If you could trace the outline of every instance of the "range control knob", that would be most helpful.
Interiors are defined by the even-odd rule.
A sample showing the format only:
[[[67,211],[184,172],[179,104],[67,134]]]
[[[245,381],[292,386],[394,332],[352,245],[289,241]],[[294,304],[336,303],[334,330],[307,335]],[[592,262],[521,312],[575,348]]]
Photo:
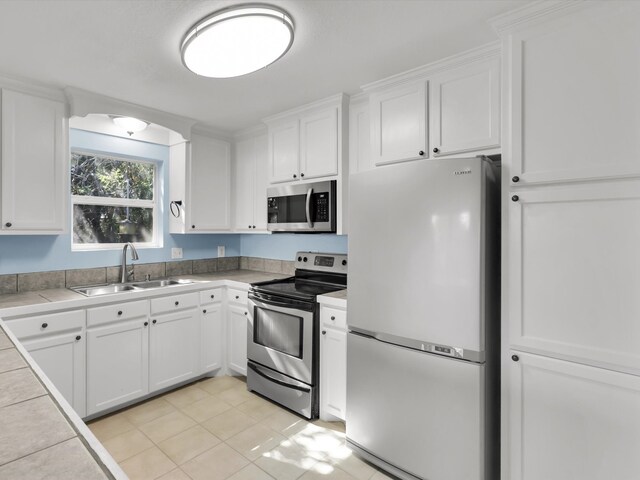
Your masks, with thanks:
[[[308,261],[307,257],[303,257],[303,262],[307,262]]]
[[[302,261],[302,257],[300,256],[299,255],[297,259],[299,262]]]
[[[346,260],[342,260],[342,262],[341,262],[343,266],[346,266],[347,264],[347,260],[345,259]]]

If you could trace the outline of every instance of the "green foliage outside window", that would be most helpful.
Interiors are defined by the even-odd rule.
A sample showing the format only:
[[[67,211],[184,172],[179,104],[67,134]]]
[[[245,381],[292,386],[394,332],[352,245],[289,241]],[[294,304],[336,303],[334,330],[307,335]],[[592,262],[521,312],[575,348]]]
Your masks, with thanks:
[[[148,162],[136,162],[110,157],[72,152],[71,159],[71,193],[74,197],[73,216],[73,243],[78,244],[141,242],[152,242],[154,212],[153,205],[154,195],[155,165]],[[119,199],[117,205],[108,199]],[[82,197],[93,200],[84,202]]]

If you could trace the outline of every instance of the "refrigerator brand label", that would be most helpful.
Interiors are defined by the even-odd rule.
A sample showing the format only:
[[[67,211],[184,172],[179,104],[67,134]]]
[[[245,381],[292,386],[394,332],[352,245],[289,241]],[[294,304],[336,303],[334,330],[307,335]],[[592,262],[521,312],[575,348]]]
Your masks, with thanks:
[[[466,170],[454,171],[454,175],[462,175],[471,174],[471,169],[464,169]]]

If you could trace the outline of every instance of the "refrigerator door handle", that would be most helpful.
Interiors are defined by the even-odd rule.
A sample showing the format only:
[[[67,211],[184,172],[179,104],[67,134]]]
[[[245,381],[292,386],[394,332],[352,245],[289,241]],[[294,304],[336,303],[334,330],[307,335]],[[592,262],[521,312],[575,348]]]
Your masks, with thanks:
[[[306,195],[306,202],[305,206],[306,210],[306,219],[309,227],[311,228],[313,227],[313,223],[311,219],[310,205],[311,201],[311,196],[313,192],[313,188],[309,188]]]
[[[426,353],[439,355],[481,364],[485,362],[485,352],[472,350],[448,345],[439,344],[382,333],[374,332],[367,330],[354,327],[349,327],[349,333],[364,337],[381,342],[411,349]]]

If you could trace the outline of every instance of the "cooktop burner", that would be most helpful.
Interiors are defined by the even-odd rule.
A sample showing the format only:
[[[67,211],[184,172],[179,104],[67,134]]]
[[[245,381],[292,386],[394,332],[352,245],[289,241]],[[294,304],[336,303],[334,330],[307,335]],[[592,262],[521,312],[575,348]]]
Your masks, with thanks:
[[[347,256],[342,254],[324,254],[308,252],[298,252],[295,276],[284,279],[253,283],[251,288],[256,292],[315,302],[316,296],[340,290],[345,289],[347,284]]]

